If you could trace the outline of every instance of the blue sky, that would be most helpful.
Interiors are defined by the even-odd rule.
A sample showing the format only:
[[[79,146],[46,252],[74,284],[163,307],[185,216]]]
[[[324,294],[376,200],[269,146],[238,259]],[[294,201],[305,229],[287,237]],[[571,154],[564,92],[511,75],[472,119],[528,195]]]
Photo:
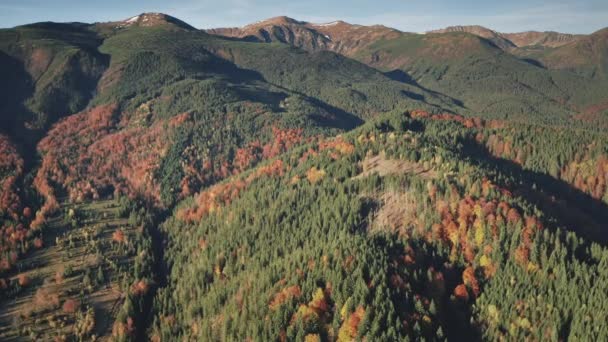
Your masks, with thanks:
[[[514,32],[528,30],[551,30],[574,33],[589,33],[608,26],[608,0],[555,0],[472,0],[468,1],[446,0],[374,0],[370,1],[356,0],[343,1],[323,0],[291,1],[259,0],[84,0],[0,0],[0,27],[9,27],[39,21],[75,21],[90,22],[119,20],[145,12],[163,12],[179,18],[198,28],[238,26],[279,15],[286,15],[300,20],[321,23],[339,19],[358,24],[383,24],[405,31],[420,32],[452,25],[481,25],[503,32]]]

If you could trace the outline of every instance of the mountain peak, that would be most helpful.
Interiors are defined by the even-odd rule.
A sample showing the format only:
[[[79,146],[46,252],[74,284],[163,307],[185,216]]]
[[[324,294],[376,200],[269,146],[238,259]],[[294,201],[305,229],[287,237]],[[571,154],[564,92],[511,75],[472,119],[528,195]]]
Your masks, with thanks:
[[[163,13],[147,12],[129,18],[120,22],[119,27],[132,27],[130,26],[146,27],[163,26],[167,25],[187,30],[195,30],[195,28],[188,24],[176,18],[169,15]]]
[[[304,25],[307,23],[305,22],[299,21],[290,17],[286,16],[276,16],[278,17],[274,17],[262,20],[259,21],[245,26],[242,28],[258,27],[262,26],[281,25]]]
[[[211,34],[260,42],[282,42],[311,51],[324,50],[329,50],[347,55],[380,39],[394,38],[402,33],[397,30],[380,25],[366,26],[354,24],[339,20],[323,23],[312,23],[298,20],[284,16],[279,16],[256,22],[242,27],[209,29],[205,31]]]
[[[441,34],[443,33],[462,32],[472,34],[490,41],[500,48],[503,49],[510,49],[516,47],[510,40],[505,38],[499,33],[483,26],[477,25],[467,25],[465,26],[450,26],[443,29],[435,30],[427,32],[432,34],[437,33]]]
[[[344,25],[353,26],[353,25],[344,21],[340,20],[337,20],[335,21],[325,23],[313,24],[310,25],[321,27],[327,27]]]
[[[503,49],[512,49],[518,47],[535,46],[558,47],[567,44],[580,38],[580,35],[568,34],[550,31],[541,32],[535,31],[530,31],[515,33],[503,33],[478,25],[468,25],[464,26],[452,26],[437,30],[430,31],[426,33],[439,33],[462,32],[473,34],[491,41],[499,47]]]
[[[483,26],[477,25],[458,25],[456,26],[451,26],[441,29],[429,31],[426,33],[441,33],[460,32],[464,32],[474,34],[486,38],[496,37],[497,33],[496,32]]]
[[[599,30],[592,33],[592,36],[608,36],[608,27],[606,27],[604,28]]]

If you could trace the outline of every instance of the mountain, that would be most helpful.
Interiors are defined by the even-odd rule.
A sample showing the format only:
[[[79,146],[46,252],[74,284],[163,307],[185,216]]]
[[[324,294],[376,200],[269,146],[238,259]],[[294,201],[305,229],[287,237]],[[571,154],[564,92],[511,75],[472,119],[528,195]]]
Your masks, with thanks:
[[[578,40],[584,37],[584,35],[567,34],[551,31],[537,32],[539,31],[525,31],[527,32],[513,33],[501,33],[501,35],[513,43],[515,46],[520,47],[539,46],[553,48],[562,46]]]
[[[222,339],[240,340],[249,338],[297,340],[301,337],[346,340],[358,337],[379,340],[467,338],[485,340],[527,337],[541,332],[562,338],[589,334],[584,325],[574,324],[568,332],[561,330],[563,312],[572,312],[574,322],[607,306],[602,293],[593,286],[590,295],[576,296],[587,273],[603,285],[608,279],[605,269],[586,262],[590,257],[566,254],[579,243],[606,241],[600,212],[604,206],[548,176],[553,162],[574,157],[567,149],[605,140],[605,136],[537,126],[467,120],[457,116],[398,112],[378,119],[337,138],[310,143],[256,169],[205,190],[179,206],[161,228],[172,242],[166,252],[171,258],[170,284],[158,293],[155,303],[159,307],[151,335],[158,339],[180,338],[209,340]],[[510,312],[509,308],[538,301],[549,302],[552,310],[538,310],[525,307]],[[577,162],[554,174],[567,180]],[[606,260],[606,248],[593,244],[598,259]],[[574,224],[580,240],[561,229]],[[231,323],[243,328],[221,331]],[[564,296],[550,296],[557,287]],[[208,315],[188,314],[203,311]]]
[[[303,48],[309,51],[328,50],[349,56],[361,48],[379,39],[390,39],[399,35],[400,31],[380,25],[372,26],[353,25],[342,21],[338,21],[322,24],[316,24],[300,21],[284,16],[261,21],[241,28],[222,28],[206,30],[211,34],[232,37],[261,42],[280,42]]]
[[[607,85],[602,78],[604,31],[558,46],[498,46],[504,35],[478,27],[452,28],[454,32],[408,33],[381,26],[360,26],[340,21],[317,25],[281,16],[241,28],[200,31],[176,18],[160,13],[144,13],[127,19],[103,23],[38,23],[0,30],[0,91],[0,340],[286,340],[325,341],[382,340],[606,340],[608,257],[606,231],[608,195]]]
[[[593,78],[607,79],[608,75],[608,27],[578,40],[547,52],[538,57],[539,59],[546,67],[554,69],[567,70]]]
[[[195,31],[196,29],[188,24],[174,17],[161,13],[144,13],[121,21],[96,24],[98,31],[99,28],[120,29],[135,27],[162,27],[166,29],[176,30]]]
[[[4,95],[0,103],[2,127],[20,135],[20,139],[27,139],[27,131],[35,132],[46,129],[58,119],[68,114],[76,112],[84,108],[93,95],[97,83],[108,63],[108,58],[96,50],[102,40],[84,24],[68,24],[40,23],[15,28],[0,30],[0,67],[4,76],[0,82],[0,89]]]
[[[506,50],[512,50],[516,48],[534,47],[551,48],[559,47],[575,41],[585,36],[581,35],[568,34],[550,31],[541,32],[535,31],[530,31],[515,33],[500,33],[484,27],[476,25],[470,26],[453,26],[442,29],[430,31],[429,33],[437,33],[464,32],[476,35],[489,40],[496,44],[500,48]]]
[[[428,33],[441,33],[460,32],[464,32],[472,34],[486,39],[492,42],[501,49],[506,50],[511,49],[518,46],[502,34],[484,27],[476,25],[474,26],[453,26],[442,29],[431,31]]]
[[[260,42],[278,42],[302,48],[309,51],[330,50],[359,61],[382,71],[395,80],[422,87],[431,91],[444,94],[459,101],[466,111],[492,113],[496,117],[533,117],[537,120],[548,122],[574,116],[583,108],[589,108],[602,102],[602,91],[607,85],[580,73],[547,70],[543,65],[542,56],[556,46],[571,40],[571,44],[582,37],[547,33],[540,35],[532,33],[517,35],[506,35],[478,26],[458,26],[423,34],[407,33],[381,26],[367,26],[353,25],[339,21],[327,24],[312,24],[285,17],[277,17],[240,28],[208,30],[209,33]],[[510,41],[508,37],[514,38],[518,45]]]

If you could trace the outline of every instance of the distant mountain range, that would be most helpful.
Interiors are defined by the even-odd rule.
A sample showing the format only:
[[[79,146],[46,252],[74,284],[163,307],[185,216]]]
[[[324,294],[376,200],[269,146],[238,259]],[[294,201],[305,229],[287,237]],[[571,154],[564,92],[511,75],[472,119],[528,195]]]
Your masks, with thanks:
[[[343,21],[338,21],[321,24],[316,24],[302,21],[282,16],[261,21],[241,27],[208,29],[207,32],[220,35],[268,42],[277,41],[294,44],[300,44],[308,49],[326,48],[336,51],[342,51],[339,46],[347,40],[357,40],[364,45],[380,38],[391,38],[389,34],[398,35],[401,31],[381,25],[366,26],[349,24]],[[498,46],[504,49],[508,49],[534,46],[551,47],[560,47],[586,36],[548,31],[543,32],[529,31],[517,33],[502,33],[477,25],[469,26],[452,26],[442,29],[429,31],[426,33],[439,33],[462,32],[470,33],[492,41]]]
[[[534,115],[544,112],[560,113],[581,110],[602,101],[603,95],[599,89],[605,89],[608,78],[606,41],[605,29],[590,35],[575,35],[553,32],[500,33],[480,26],[456,26],[421,34],[403,32],[380,25],[370,26],[355,25],[340,21],[324,24],[315,24],[284,17],[276,17],[239,28],[223,28],[207,30],[208,33],[255,42],[275,42],[287,44],[310,51],[328,50],[355,59],[380,70],[397,79],[408,82],[415,82],[421,86],[461,100],[464,106],[474,111],[519,113]],[[519,94],[516,99],[507,95],[515,93]],[[533,92],[521,92],[525,88],[533,89]]]

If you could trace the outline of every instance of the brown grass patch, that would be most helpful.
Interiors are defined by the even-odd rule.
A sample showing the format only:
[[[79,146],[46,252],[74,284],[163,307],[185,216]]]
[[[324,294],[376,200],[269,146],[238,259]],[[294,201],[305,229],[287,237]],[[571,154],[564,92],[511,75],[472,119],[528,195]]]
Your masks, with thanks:
[[[369,232],[375,232],[386,231],[399,234],[401,236],[408,235],[412,228],[418,226],[417,211],[417,204],[413,195],[407,192],[391,191],[387,191],[376,199],[379,205],[377,209],[372,215],[370,223],[368,228]]]
[[[387,159],[383,154],[371,157],[366,157],[361,163],[363,172],[354,178],[363,178],[368,177],[373,174],[377,174],[381,177],[394,174],[413,174],[425,178],[437,178],[437,172],[431,168],[426,168],[420,163],[405,160]]]

